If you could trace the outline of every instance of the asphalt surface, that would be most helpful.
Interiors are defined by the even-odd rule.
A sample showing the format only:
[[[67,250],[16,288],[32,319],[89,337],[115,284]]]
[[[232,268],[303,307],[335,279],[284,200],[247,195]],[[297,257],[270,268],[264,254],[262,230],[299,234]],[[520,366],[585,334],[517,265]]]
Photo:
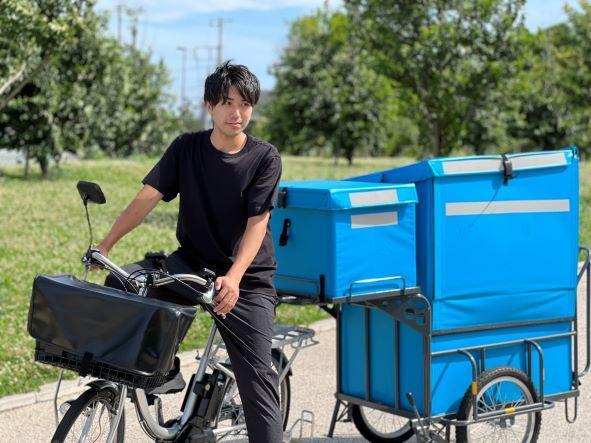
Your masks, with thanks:
[[[292,398],[288,428],[293,438],[303,442],[362,442],[366,440],[361,437],[352,423],[336,423],[335,438],[329,440],[326,436],[334,406],[335,378],[335,330],[329,329],[331,320],[320,325],[321,331],[316,334],[319,344],[301,351],[294,364],[291,385]],[[0,412],[0,442],[48,442],[53,432],[53,413],[51,399],[51,386],[46,386],[37,396],[36,403]],[[589,377],[582,379],[578,418],[575,424],[567,424],[564,418],[564,403],[557,403],[554,409],[542,413],[542,429],[539,442],[591,442],[591,390],[588,385],[591,381]],[[127,419],[126,432],[126,442],[151,442],[139,427],[132,405],[128,404],[126,408]],[[167,396],[164,402],[165,418],[173,416],[174,408],[182,402],[181,394]],[[183,367],[183,372],[187,380],[197,364],[185,355]],[[73,397],[80,388],[75,386],[77,382],[68,382],[63,389],[70,392],[62,400]],[[579,295],[580,317],[584,317],[584,288],[580,288]],[[585,356],[584,341],[581,339],[579,360],[583,361]],[[313,415],[313,423],[297,421],[302,417],[302,410],[305,418],[309,418]],[[580,332],[584,331],[584,318],[579,318]],[[245,438],[231,438],[222,441],[245,441]]]

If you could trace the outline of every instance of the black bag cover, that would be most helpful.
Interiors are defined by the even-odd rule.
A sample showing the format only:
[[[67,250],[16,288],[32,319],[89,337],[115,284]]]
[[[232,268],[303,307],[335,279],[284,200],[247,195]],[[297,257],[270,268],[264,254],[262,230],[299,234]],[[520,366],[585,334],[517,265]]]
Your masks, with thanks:
[[[76,354],[84,365],[103,364],[142,376],[165,376],[172,367],[175,355],[196,313],[196,309],[155,299],[142,297],[119,290],[83,281],[70,275],[54,276],[38,275],[34,281],[28,320],[28,330],[31,336],[37,340],[37,350],[55,353],[55,347],[61,349],[63,354]],[[45,362],[72,369],[76,368],[46,360]],[[90,370],[91,375],[101,376]]]

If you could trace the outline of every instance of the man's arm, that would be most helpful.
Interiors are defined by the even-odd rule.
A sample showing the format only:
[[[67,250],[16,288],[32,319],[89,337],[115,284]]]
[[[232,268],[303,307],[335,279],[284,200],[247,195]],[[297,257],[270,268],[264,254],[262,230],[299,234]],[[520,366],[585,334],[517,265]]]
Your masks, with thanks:
[[[225,276],[217,277],[215,284],[215,289],[221,292],[214,299],[218,304],[213,310],[218,314],[227,314],[234,307],[239,295],[239,284],[244,274],[254,259],[259,250],[265,236],[270,215],[270,211],[266,210],[263,214],[248,218],[245,231],[240,243],[237,255],[234,263]]]
[[[162,198],[164,195],[150,185],[144,185],[133,200],[119,216],[113,225],[110,231],[101,243],[96,247],[102,254],[106,256],[114,245],[125,235],[139,225],[142,221],[152,210]]]

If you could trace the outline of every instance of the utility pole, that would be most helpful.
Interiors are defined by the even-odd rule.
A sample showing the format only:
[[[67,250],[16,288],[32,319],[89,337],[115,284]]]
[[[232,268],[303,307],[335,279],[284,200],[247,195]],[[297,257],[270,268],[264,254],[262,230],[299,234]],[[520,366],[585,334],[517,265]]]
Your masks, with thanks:
[[[199,59],[198,55],[200,50],[207,50],[207,60],[206,71],[208,75],[210,72],[210,63],[212,56],[212,50],[217,48],[209,45],[204,45],[200,46],[195,46],[193,49],[193,54],[197,71],[197,104],[201,104],[201,116],[200,116],[202,128],[205,129],[211,127],[210,118],[204,103],[201,94],[203,90],[201,86],[201,79],[199,71]]]
[[[183,53],[182,62],[181,85],[181,109],[185,104],[186,97],[185,92],[185,82],[186,68],[187,48],[183,46],[178,46],[177,49]]]
[[[232,20],[221,18],[221,17],[214,21],[210,21],[210,27],[218,27],[218,34],[217,57],[217,66],[221,65],[223,61],[223,29],[224,23],[228,23]]]
[[[194,47],[193,50],[193,55],[196,67],[197,79],[196,96],[196,103],[198,106],[201,101],[199,86],[200,82],[199,63],[198,51],[199,47]]]
[[[137,31],[137,26],[138,18],[136,14],[134,14],[131,18],[131,26],[132,44],[132,48],[136,49]]]
[[[217,64],[218,66],[222,64],[223,54],[223,29],[224,21],[222,18],[218,18],[218,41],[217,60]]]
[[[122,42],[122,13],[123,5],[124,4],[121,3],[117,4],[117,11],[118,31],[118,42],[120,46]]]

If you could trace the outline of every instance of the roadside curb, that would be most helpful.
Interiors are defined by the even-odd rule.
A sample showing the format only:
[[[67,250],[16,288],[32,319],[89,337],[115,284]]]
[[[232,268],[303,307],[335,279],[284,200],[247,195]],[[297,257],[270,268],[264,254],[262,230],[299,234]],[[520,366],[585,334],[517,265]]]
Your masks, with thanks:
[[[38,390],[28,393],[16,394],[0,398],[0,413],[33,405],[38,403],[52,401],[53,399],[57,382],[53,382],[41,386]],[[88,378],[81,378],[79,377],[73,380],[62,380],[60,391],[60,397],[66,395],[75,395],[84,392],[86,383],[92,379]],[[330,318],[312,323],[309,327],[317,332],[323,332],[331,330],[335,328],[336,324],[334,319]],[[200,348],[197,352],[195,350],[189,351],[178,354],[182,367],[194,364],[196,355],[204,350]]]

